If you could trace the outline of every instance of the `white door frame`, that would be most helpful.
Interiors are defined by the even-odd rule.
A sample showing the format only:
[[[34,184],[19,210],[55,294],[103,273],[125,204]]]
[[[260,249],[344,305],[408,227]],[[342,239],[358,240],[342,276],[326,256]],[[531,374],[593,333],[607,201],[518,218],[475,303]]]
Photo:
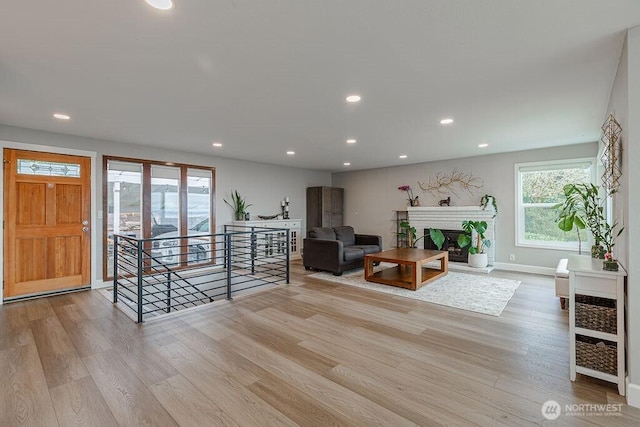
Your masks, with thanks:
[[[91,283],[91,288],[101,287],[97,279],[98,266],[97,253],[98,237],[101,236],[102,222],[98,217],[97,210],[97,156],[97,152],[59,147],[24,143],[0,140],[0,154],[4,165],[4,148],[62,154],[90,157],[91,161],[91,181],[90,185],[91,197],[91,273],[90,277]],[[0,240],[3,244],[0,247],[0,278],[4,278],[4,256],[3,252],[4,248],[4,227],[0,228]],[[4,195],[0,199],[0,219],[4,222]],[[4,172],[0,176],[0,188],[4,188]],[[0,305],[3,305],[4,293],[2,292],[0,296]]]

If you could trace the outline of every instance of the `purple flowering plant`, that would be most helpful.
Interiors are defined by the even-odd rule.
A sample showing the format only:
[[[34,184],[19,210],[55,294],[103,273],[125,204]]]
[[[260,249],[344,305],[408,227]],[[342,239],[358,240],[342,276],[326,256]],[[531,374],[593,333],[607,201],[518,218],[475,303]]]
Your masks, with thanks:
[[[408,185],[403,185],[397,188],[402,191],[406,191],[409,199],[410,201],[414,200],[414,198],[411,187]]]

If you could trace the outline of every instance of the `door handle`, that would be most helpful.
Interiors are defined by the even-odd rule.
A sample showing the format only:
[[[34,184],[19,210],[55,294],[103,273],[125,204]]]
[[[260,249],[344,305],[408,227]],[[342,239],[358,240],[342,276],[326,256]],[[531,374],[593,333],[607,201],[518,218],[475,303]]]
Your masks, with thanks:
[[[87,227],[83,227],[82,230],[84,232],[88,232],[89,228]]]

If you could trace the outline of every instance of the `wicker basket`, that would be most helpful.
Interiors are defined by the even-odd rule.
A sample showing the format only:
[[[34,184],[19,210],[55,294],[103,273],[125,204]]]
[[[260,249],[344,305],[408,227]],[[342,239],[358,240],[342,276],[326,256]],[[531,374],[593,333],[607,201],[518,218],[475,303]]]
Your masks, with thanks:
[[[579,335],[576,335],[576,365],[613,375],[617,375],[617,347],[615,342]]]
[[[617,314],[615,306],[616,301],[611,299],[580,295],[575,295],[575,326],[582,328],[614,334],[617,334]]]

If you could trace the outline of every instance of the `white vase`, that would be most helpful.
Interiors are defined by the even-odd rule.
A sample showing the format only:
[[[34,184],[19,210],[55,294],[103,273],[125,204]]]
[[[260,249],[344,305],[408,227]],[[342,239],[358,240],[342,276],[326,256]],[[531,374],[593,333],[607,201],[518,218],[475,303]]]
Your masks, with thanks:
[[[488,263],[488,257],[486,253],[482,253],[480,254],[469,254],[468,257],[468,263],[470,267],[479,268],[483,268],[487,267]]]

